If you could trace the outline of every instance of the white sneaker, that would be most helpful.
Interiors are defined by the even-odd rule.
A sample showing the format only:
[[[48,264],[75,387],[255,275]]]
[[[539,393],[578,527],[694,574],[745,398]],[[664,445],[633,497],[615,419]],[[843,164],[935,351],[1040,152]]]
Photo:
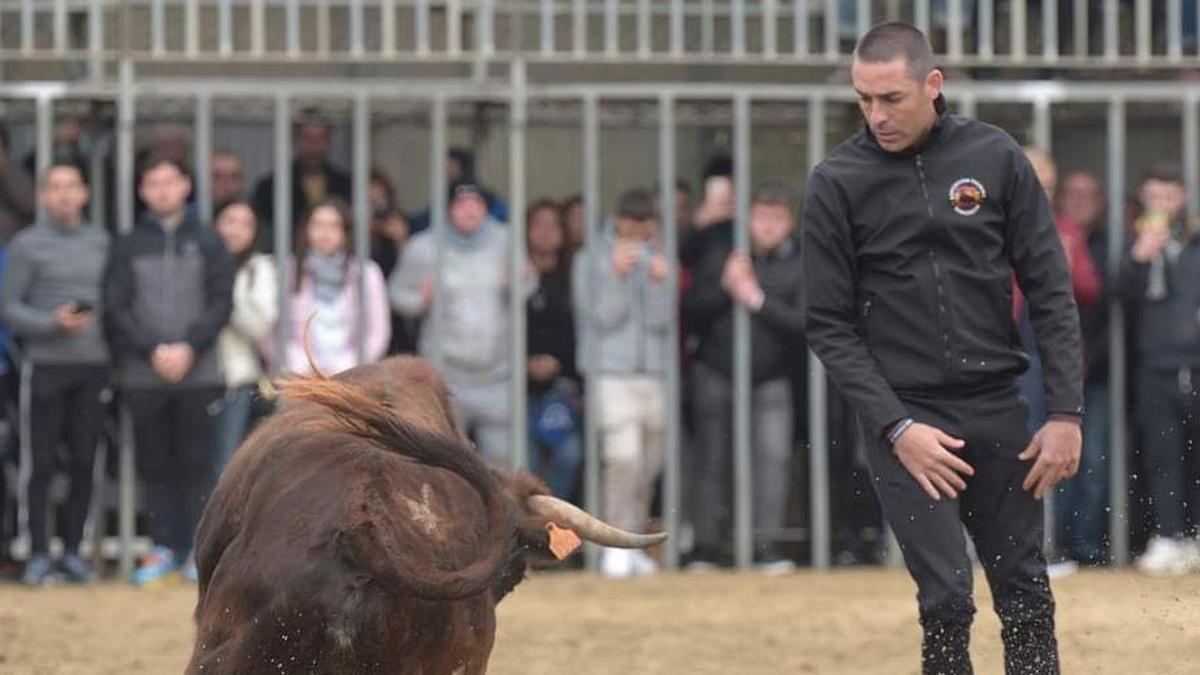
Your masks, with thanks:
[[[657,563],[643,550],[632,550],[633,568],[633,574],[636,576],[643,576],[655,574],[659,568]]]
[[[636,574],[634,550],[610,548],[603,551],[599,565],[599,570],[602,575],[609,578],[627,578]]]
[[[1073,560],[1063,560],[1058,562],[1050,563],[1047,566],[1047,575],[1049,579],[1053,580],[1062,578],[1077,573],[1079,568],[1078,563]]]
[[[781,558],[772,561],[760,563],[756,565],[756,569],[765,576],[772,577],[791,575],[797,571],[797,566],[792,560],[785,558]]]
[[[1179,576],[1200,568],[1200,547],[1193,541],[1156,536],[1151,539],[1144,555],[1137,562],[1137,567],[1144,574],[1155,576]]]

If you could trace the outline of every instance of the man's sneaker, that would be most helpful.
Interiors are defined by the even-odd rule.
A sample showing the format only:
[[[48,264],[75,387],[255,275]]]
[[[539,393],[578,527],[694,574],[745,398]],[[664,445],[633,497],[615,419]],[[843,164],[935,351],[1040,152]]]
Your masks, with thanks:
[[[52,562],[49,556],[44,554],[34,554],[27,562],[21,580],[24,585],[31,586],[40,586],[46,583],[52,571],[53,567]]]
[[[689,572],[714,572],[723,568],[721,553],[714,547],[701,544],[694,547],[691,552],[686,555],[684,560],[683,569]]]
[[[67,580],[73,583],[82,584],[92,583],[95,579],[95,575],[91,567],[86,561],[76,554],[70,554],[63,556],[59,563],[60,568]]]
[[[756,565],[756,569],[761,573],[767,576],[783,576],[795,573],[797,569],[796,563],[789,559],[780,557],[774,559],[762,561]]]
[[[626,549],[608,548],[603,551],[599,565],[599,571],[603,576],[611,578],[626,578],[635,575],[634,551]]]
[[[1200,547],[1193,541],[1156,536],[1152,538],[1144,555],[1136,561],[1138,569],[1145,574],[1155,576],[1180,576],[1200,568]]]
[[[658,564],[643,550],[635,550],[633,553],[633,574],[636,576],[642,576],[651,575],[657,573],[659,568]]]
[[[177,567],[175,563],[173,552],[169,549],[156,546],[141,559],[139,566],[134,572],[132,578],[133,584],[140,587],[152,588],[164,585],[176,571]]]
[[[1058,561],[1047,564],[1047,575],[1049,579],[1054,580],[1069,576],[1078,572],[1079,566],[1075,560],[1068,559]]]

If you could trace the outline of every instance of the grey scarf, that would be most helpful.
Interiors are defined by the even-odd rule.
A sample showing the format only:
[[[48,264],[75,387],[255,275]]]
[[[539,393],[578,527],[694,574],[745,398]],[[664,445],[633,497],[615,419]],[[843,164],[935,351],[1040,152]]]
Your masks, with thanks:
[[[327,255],[313,252],[308,255],[308,268],[313,278],[315,298],[319,301],[325,303],[331,303],[337,300],[344,288],[347,273],[346,256],[345,252],[339,252],[332,255]]]

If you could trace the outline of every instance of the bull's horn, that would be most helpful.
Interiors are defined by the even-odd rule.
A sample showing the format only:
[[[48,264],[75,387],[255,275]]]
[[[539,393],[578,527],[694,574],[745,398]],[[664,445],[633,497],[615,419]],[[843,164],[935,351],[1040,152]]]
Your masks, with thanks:
[[[581,538],[600,545],[617,548],[645,548],[661,543],[667,539],[668,533],[638,534],[619,529],[607,523],[579,508],[563,500],[548,495],[533,495],[528,498],[527,504],[531,511],[553,521],[557,524],[574,530]]]

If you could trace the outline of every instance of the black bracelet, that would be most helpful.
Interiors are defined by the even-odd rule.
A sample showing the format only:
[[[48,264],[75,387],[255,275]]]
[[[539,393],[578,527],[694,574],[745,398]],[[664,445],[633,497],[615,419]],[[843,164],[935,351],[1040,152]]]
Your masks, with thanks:
[[[887,439],[890,445],[894,445],[905,432],[916,422],[911,418],[905,418],[894,425],[887,434]]]

